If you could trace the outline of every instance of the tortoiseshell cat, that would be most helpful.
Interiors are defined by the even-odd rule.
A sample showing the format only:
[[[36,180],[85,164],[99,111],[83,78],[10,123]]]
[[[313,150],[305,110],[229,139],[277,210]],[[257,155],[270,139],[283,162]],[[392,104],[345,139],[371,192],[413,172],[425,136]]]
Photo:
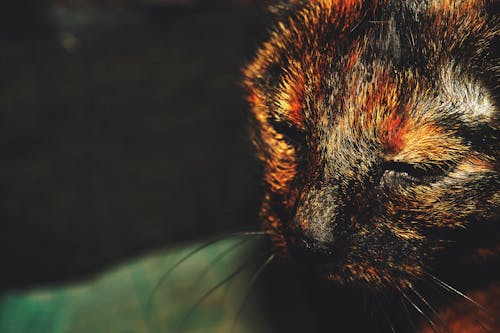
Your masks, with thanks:
[[[498,141],[500,118],[498,109],[500,65],[498,61],[499,29],[496,3],[477,0],[369,1],[351,0],[289,0],[272,7],[278,22],[250,65],[244,70],[253,114],[253,137],[259,159],[263,162],[266,192],[261,212],[265,230],[271,235],[276,253],[294,261],[332,289],[353,291],[333,293],[324,302],[321,309],[328,317],[317,331],[348,332],[500,332],[499,238],[500,170]],[[342,307],[359,293],[375,295],[382,305],[373,310],[373,315],[387,318],[377,329],[365,321],[342,323]],[[406,315],[408,320],[397,319]]]

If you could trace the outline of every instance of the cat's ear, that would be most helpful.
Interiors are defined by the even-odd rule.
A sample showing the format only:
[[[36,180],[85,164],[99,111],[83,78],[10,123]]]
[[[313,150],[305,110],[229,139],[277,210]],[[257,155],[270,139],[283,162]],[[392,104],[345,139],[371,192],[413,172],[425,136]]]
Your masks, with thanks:
[[[305,2],[305,0],[271,0],[273,1],[268,1],[268,11],[272,14],[276,16],[281,17],[288,16],[289,13],[293,11],[301,4]]]

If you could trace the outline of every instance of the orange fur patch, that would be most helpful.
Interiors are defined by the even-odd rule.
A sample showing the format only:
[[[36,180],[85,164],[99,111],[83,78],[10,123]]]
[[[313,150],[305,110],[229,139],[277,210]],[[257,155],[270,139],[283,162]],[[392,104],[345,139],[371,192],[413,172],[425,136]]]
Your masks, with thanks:
[[[500,323],[497,318],[500,318],[500,285],[496,283],[479,290],[468,293],[468,297],[473,299],[487,309],[489,315],[479,309],[470,302],[462,298],[455,299],[453,307],[446,303],[443,310],[438,310],[438,314],[448,326],[448,331],[455,333],[469,333],[496,332],[500,332]],[[434,333],[434,331],[425,320],[422,320],[418,333]],[[439,329],[445,329],[439,322],[435,322]]]
[[[287,75],[282,83],[282,92],[279,98],[280,110],[279,110],[287,120],[291,122],[300,129],[304,129],[303,105],[303,101],[305,82],[304,74],[299,64],[295,62],[293,67],[289,69],[289,74]]]
[[[402,119],[402,117],[398,114],[394,113],[385,121],[386,138],[386,142],[384,142],[386,149],[391,153],[395,153],[402,149],[404,144],[403,137],[408,129],[408,123]]]
[[[408,123],[407,128],[401,135],[401,150],[392,159],[396,161],[402,161],[410,163],[427,163],[431,161],[435,163],[440,162],[446,162],[460,160],[468,149],[459,138],[452,135],[452,133],[447,133],[445,129],[432,123],[424,123],[417,124],[413,123]]]

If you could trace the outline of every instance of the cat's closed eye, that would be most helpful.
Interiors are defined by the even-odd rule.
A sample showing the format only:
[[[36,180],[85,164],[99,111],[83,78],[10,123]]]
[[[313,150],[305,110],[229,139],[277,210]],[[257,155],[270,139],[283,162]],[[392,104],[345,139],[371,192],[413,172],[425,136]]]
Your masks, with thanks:
[[[305,148],[306,144],[306,136],[304,132],[295,125],[290,123],[291,122],[281,120],[277,120],[271,117],[269,120],[270,123],[274,129],[278,134],[283,136],[283,140],[284,139],[295,147],[301,149]]]
[[[384,163],[383,167],[387,175],[390,176],[403,177],[418,182],[432,182],[446,175],[453,167],[454,163],[451,162],[447,163],[429,163],[425,164],[394,161],[389,161]]]

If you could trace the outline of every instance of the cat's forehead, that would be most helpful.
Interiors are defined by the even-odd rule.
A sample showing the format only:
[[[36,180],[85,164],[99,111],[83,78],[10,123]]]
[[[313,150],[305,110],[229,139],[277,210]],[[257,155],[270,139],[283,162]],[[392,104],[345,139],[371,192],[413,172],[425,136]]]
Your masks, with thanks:
[[[491,120],[495,107],[485,83],[477,74],[492,70],[495,64],[484,62],[487,47],[497,33],[482,8],[483,1],[461,1],[387,2],[388,9],[372,8],[355,1],[328,1],[308,2],[297,14],[282,21],[270,40],[261,51],[267,62],[256,61],[250,70],[260,71],[255,86],[262,86],[261,94],[265,95],[270,116],[280,120],[288,121],[300,128],[305,128],[308,123],[317,123],[318,114],[331,119],[343,112],[349,112],[357,106],[345,105],[347,99],[354,97],[359,108],[366,104],[374,109],[388,107],[380,104],[396,99],[400,109],[418,93],[420,98],[419,105],[428,104],[428,111],[435,117],[442,115],[453,115],[469,123]]]
[[[486,9],[486,2],[478,0],[408,1],[319,1],[298,1],[288,15],[284,15],[271,33],[271,37],[259,50],[256,58],[245,70],[246,81],[253,112],[262,129],[260,140],[263,146],[289,147],[280,141],[283,127],[288,127],[284,132],[297,131],[308,138],[308,143],[314,151],[330,151],[346,151],[345,161],[351,161],[352,150],[361,151],[362,145],[370,145],[366,151],[372,151],[374,143],[389,152],[414,162],[454,158],[458,152],[467,150],[460,138],[464,127],[490,126],[498,116],[495,91],[497,84],[498,58],[491,53],[496,51],[492,44],[498,39],[499,29],[494,17]]]
[[[302,111],[306,113],[305,121],[316,121],[318,116],[325,116],[335,124],[338,117],[348,116],[352,119],[376,116],[384,118],[395,114],[406,117],[428,121],[453,123],[460,122],[467,126],[477,126],[493,123],[498,111],[492,89],[475,72],[456,64],[453,60],[443,62],[429,76],[412,68],[399,68],[390,63],[376,61],[368,64],[359,63],[354,66],[347,65],[350,71],[344,71],[344,77],[334,79],[335,83],[326,85],[313,103],[304,103]],[[352,58],[352,54],[347,57]]]

